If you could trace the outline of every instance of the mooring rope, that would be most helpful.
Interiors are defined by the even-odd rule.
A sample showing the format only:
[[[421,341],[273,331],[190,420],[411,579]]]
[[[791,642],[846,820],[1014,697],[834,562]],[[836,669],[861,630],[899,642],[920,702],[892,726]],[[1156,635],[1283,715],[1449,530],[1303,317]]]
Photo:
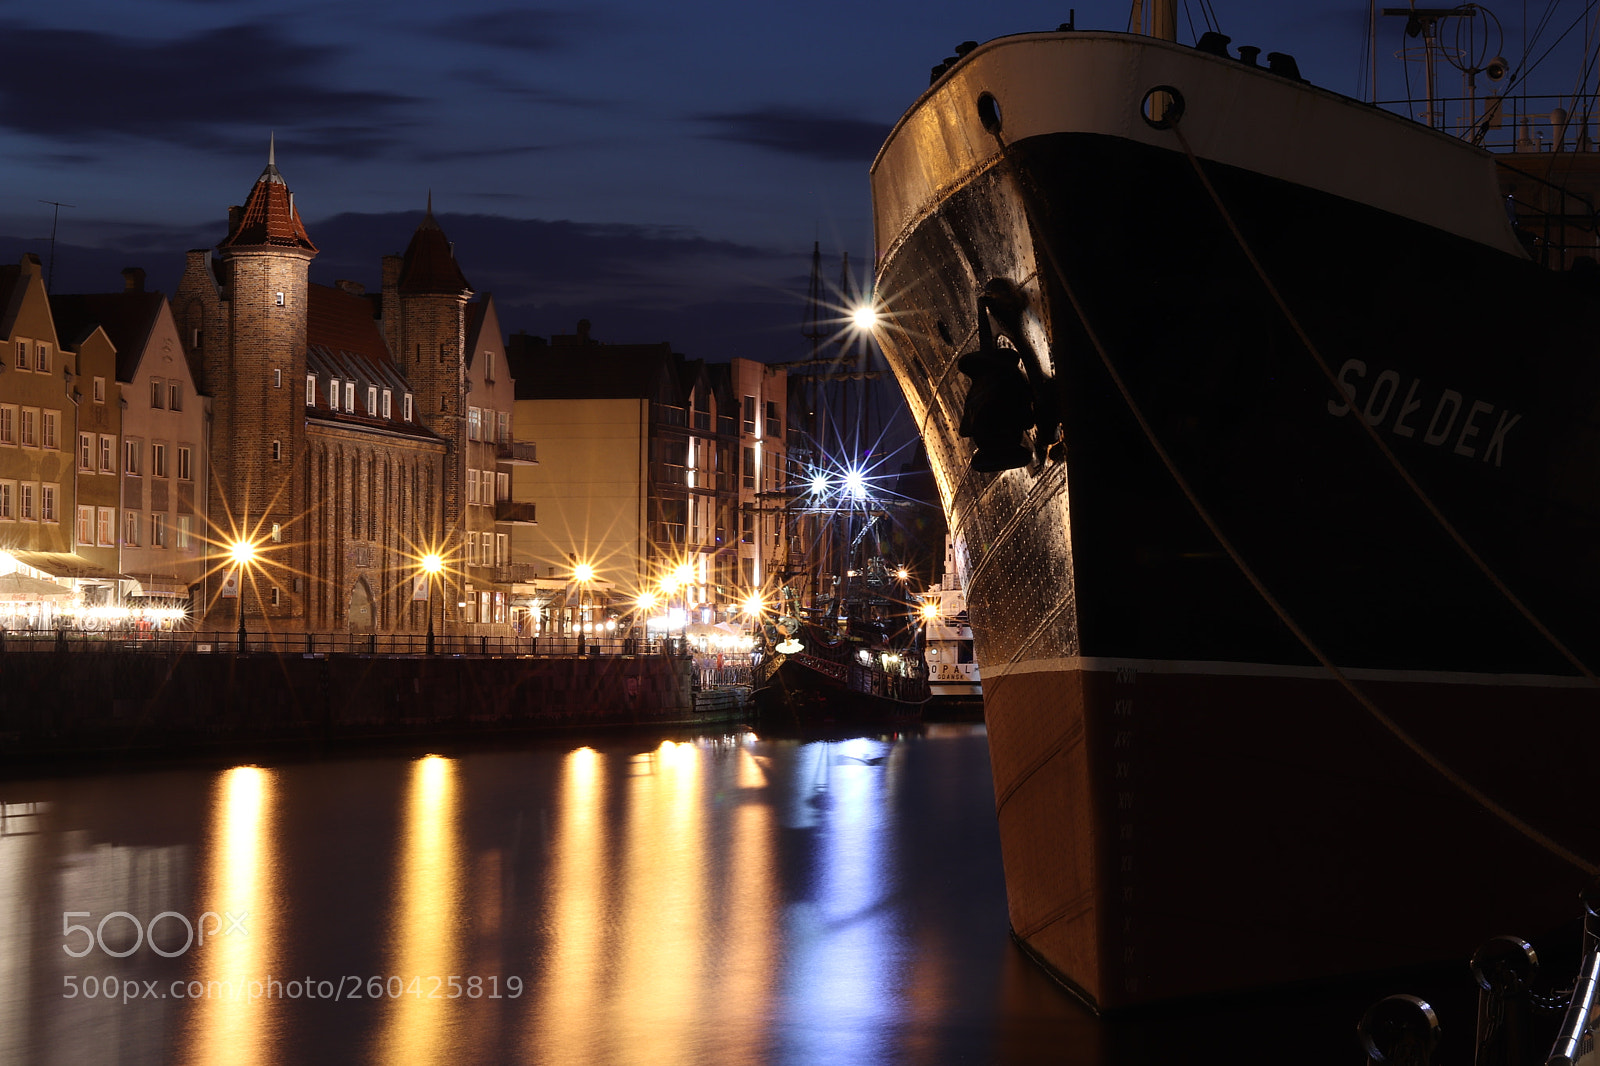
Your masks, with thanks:
[[[1527,839],[1591,877],[1600,876],[1600,867],[1542,832],[1472,784],[1425,747],[1380,708],[1317,645],[1255,573],[1207,509],[1156,434],[1115,365],[1057,257],[1051,233],[1038,219],[1025,171],[1011,159],[1010,147],[997,129],[993,135],[1017,182],[1023,207],[1053,272],[1101,363],[1150,445],[1197,515],[1252,587],[1302,646],[1387,731],[1442,778]],[[1181,132],[1179,140],[1257,273],[1326,374],[1327,366],[1266,276],[1206,178]],[[1453,528],[1445,523],[1463,549],[1482,564]],[[1568,652],[1568,657],[1592,682],[1596,678]],[[1565,653],[1565,648],[1551,635],[1549,639]],[[1021,654],[1021,648],[1007,664],[1017,662]],[[1428,504],[1442,523],[1444,517]],[[1508,597],[1512,594],[1495,578]],[[1339,395],[1336,378],[1329,374]],[[1416,485],[1402,470],[1408,484]]]

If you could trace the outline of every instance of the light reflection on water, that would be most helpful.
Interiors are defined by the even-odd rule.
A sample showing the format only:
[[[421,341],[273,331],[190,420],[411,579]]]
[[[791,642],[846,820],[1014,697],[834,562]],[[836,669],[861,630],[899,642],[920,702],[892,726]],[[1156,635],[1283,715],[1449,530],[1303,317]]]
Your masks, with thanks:
[[[184,1060],[201,1066],[250,1066],[271,1061],[271,1029],[281,1001],[267,996],[263,976],[273,973],[277,950],[272,901],[276,895],[274,847],[280,842],[273,823],[275,774],[256,767],[241,765],[216,776],[212,824],[206,846],[208,856],[199,896],[208,908],[191,918],[197,937],[211,937],[194,952],[202,967],[196,978],[207,993],[195,1001],[188,1022],[190,1048]],[[251,982],[262,982],[262,996],[251,996]],[[176,990],[170,984],[160,991],[170,995]]]
[[[981,727],[931,728],[922,736],[825,742],[763,740],[749,733],[671,740],[594,737],[589,745],[532,744],[521,750],[97,777],[8,785],[54,805],[36,844],[0,841],[0,906],[32,913],[28,928],[0,924],[0,946],[29,944],[27,1008],[0,1014],[37,1061],[678,1063],[1034,1061],[1061,1061],[1060,1035],[1083,1018],[1040,974],[1021,966],[1008,940],[985,739]],[[53,853],[86,836],[125,855],[169,855],[139,908],[247,915],[248,935],[215,936],[180,957],[62,958],[60,910],[133,910],[112,886],[65,885]],[[116,1001],[58,998],[62,972],[250,987],[281,981],[277,995]],[[1002,1037],[1017,1009],[1054,1034],[1044,1045]],[[130,831],[128,810],[149,814]]]
[[[458,833],[456,762],[435,754],[413,762],[406,791],[404,821],[388,910],[391,917],[380,980],[387,997],[374,1063],[408,1062],[424,1066],[452,1061],[454,1024],[461,1021],[450,1008],[448,975],[461,974],[458,940],[471,918],[461,878],[463,859]]]

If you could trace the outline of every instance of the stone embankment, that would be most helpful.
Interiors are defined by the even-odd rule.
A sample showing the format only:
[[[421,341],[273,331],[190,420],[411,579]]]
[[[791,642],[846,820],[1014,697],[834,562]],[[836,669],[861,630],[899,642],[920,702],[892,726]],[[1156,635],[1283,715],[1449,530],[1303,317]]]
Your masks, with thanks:
[[[713,716],[695,707],[690,661],[656,655],[564,658],[436,656],[432,657],[333,655],[160,653],[71,651],[0,654],[0,760],[11,761],[70,754],[155,752],[329,743],[369,739],[467,735],[613,725],[694,723]]]

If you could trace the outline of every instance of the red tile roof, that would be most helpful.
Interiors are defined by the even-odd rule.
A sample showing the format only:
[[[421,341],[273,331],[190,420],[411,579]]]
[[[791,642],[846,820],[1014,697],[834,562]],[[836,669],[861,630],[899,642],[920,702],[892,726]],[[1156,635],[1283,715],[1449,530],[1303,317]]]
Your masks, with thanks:
[[[382,363],[393,363],[374,313],[374,304],[368,297],[355,295],[338,288],[311,283],[308,287],[307,346],[320,346],[335,351],[349,352]]]
[[[318,250],[311,241],[293,204],[292,195],[275,165],[270,162],[252,189],[246,202],[239,212],[237,225],[219,248],[262,246],[298,248],[314,253]]]

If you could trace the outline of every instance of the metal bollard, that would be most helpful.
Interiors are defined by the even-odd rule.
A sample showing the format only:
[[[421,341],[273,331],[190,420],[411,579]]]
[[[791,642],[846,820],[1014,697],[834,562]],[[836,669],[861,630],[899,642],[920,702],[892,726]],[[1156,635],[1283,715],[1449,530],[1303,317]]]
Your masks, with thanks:
[[[1357,1026],[1357,1032],[1370,1064],[1384,1064],[1388,1066],[1430,1066],[1440,1035],[1440,1027],[1434,1011],[1426,1001],[1410,995],[1391,995],[1369,1008]]]
[[[1532,1027],[1530,990],[1538,971],[1537,954],[1525,940],[1511,936],[1497,936],[1484,943],[1471,958],[1470,967],[1479,989],[1475,1063],[1479,1066],[1529,1066],[1536,1061]]]

